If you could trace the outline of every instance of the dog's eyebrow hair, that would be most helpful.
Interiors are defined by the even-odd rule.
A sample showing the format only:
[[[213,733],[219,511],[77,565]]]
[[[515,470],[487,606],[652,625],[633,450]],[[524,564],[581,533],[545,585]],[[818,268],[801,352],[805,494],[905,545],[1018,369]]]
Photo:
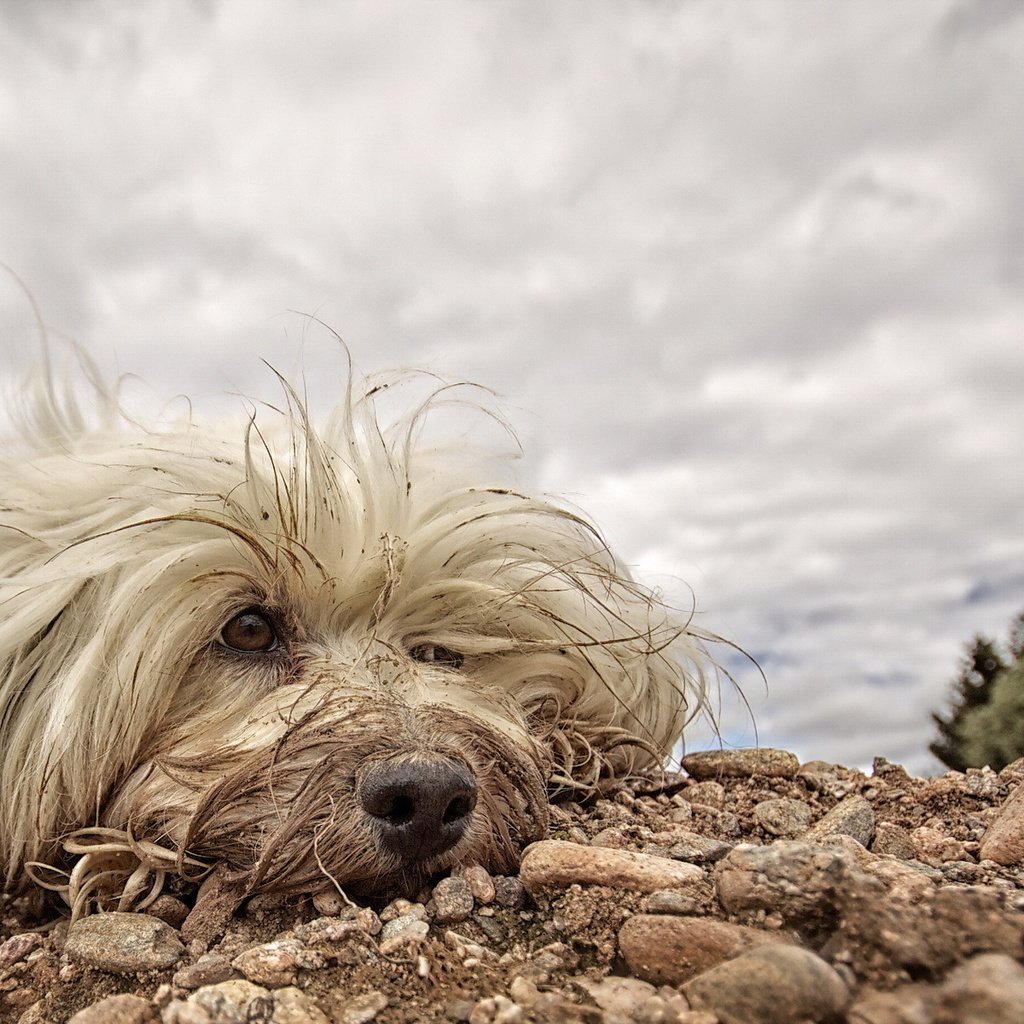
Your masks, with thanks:
[[[167,515],[138,520],[115,528],[86,536],[70,543],[47,559],[47,563],[59,557],[62,552],[91,542],[95,540],[144,527],[175,522],[192,522],[221,529],[239,539],[256,554],[266,570],[277,570],[277,562],[251,533],[227,521],[192,513],[172,513]],[[300,568],[298,557],[282,545],[276,545],[275,550],[288,557],[294,568]]]

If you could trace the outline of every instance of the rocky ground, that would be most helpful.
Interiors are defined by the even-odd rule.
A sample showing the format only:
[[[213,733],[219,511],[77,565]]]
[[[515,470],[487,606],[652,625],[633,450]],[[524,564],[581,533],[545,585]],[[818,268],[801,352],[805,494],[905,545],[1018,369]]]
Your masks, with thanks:
[[[639,1024],[1021,1024],[1024,1007],[1024,759],[998,773],[984,769],[920,780],[881,760],[871,776],[819,761],[802,765],[787,752],[765,750],[695,753],[684,760],[685,773],[646,778],[618,786],[588,805],[557,805],[549,839],[528,849],[518,877],[493,877],[474,867],[442,880],[419,901],[357,908],[332,895],[304,901],[254,897],[229,921],[218,915],[215,894],[191,907],[173,895],[162,896],[147,914],[103,914],[47,927],[17,900],[0,903],[0,1021],[24,1024],[252,1024],[398,1024],[404,1022]]]

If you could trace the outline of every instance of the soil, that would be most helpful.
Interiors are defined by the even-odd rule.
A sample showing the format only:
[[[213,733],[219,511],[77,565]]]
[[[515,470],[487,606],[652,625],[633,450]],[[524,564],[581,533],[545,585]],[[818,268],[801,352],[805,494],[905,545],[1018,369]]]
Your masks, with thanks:
[[[546,858],[526,856],[521,878],[491,878],[483,871],[460,872],[414,901],[395,901],[360,910],[324,893],[316,899],[253,897],[226,921],[212,898],[183,923],[196,896],[185,891],[161,897],[148,914],[156,940],[126,939],[120,915],[93,915],[101,924],[94,943],[124,954],[113,966],[93,951],[37,897],[0,897],[0,1023],[74,1024],[230,1024],[253,1021],[334,1024],[466,1021],[481,1024],[576,1021],[594,1024],[718,1024],[820,1020],[853,1024],[927,1024],[958,1021],[956,1007],[971,999],[973,1024],[1024,1021],[1024,865],[981,858],[983,839],[1024,777],[1024,759],[997,773],[986,768],[921,780],[880,759],[871,775],[822,762],[798,765],[722,752],[717,760],[683,759],[693,773],[659,773],[615,785],[585,804],[565,802],[554,805]],[[818,974],[801,990],[796,968],[769,984],[763,1008],[721,964],[767,946],[796,948]],[[692,873],[671,886],[649,882],[650,872],[667,863]],[[1003,979],[991,1005],[971,995],[988,971]],[[823,977],[836,995],[822,1004]]]

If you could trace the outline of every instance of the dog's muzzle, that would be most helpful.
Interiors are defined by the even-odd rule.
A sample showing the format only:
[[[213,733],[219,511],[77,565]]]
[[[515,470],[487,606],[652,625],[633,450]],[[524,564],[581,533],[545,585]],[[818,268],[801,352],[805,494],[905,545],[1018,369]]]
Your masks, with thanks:
[[[397,856],[406,867],[437,856],[453,848],[465,834],[477,801],[477,782],[466,765],[440,755],[425,753],[391,758],[372,765],[362,774],[357,786],[358,801],[368,817],[371,829],[383,849]]]

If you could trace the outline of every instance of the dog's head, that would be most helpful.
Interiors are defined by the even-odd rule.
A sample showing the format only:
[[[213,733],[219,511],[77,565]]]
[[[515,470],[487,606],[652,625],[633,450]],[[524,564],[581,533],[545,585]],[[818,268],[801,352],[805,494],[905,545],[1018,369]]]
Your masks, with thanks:
[[[510,489],[494,465],[466,447],[425,444],[418,434],[444,395],[386,426],[375,412],[379,383],[358,399],[349,396],[321,432],[314,429],[297,397],[232,435],[189,423],[146,430],[124,423],[86,431],[66,410],[48,416],[4,459],[0,471],[0,780],[0,845],[9,883],[30,859],[50,856],[59,840],[92,825],[122,831],[139,856],[170,850],[180,871],[195,860],[225,862],[251,890],[312,891],[329,879],[349,889],[413,888],[434,871],[467,861],[510,870],[522,845],[544,833],[548,787],[593,787],[601,776],[621,775],[664,758],[703,699],[702,650],[694,629],[674,620],[655,594],[634,582],[586,519],[559,504]]]

